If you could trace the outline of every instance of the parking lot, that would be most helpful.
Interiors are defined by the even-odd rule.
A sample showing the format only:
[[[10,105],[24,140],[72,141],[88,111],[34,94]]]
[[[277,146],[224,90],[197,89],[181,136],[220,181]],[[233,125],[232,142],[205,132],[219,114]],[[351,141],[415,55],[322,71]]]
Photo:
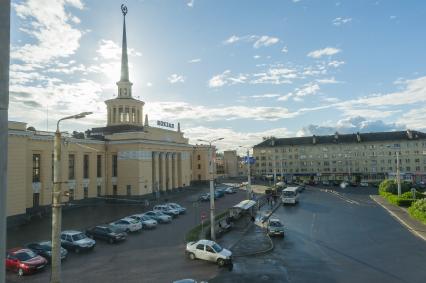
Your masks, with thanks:
[[[200,280],[208,280],[216,276],[220,270],[215,264],[199,261],[190,261],[184,255],[185,245],[184,237],[187,231],[200,222],[202,214],[209,215],[209,202],[196,202],[201,193],[209,190],[205,187],[189,194],[185,193],[172,200],[187,208],[187,213],[176,218],[169,224],[160,224],[154,229],[129,234],[126,241],[116,244],[111,244],[101,241],[97,241],[96,247],[93,251],[77,254],[70,252],[67,258],[62,265],[62,282],[171,282],[176,279],[193,278]],[[62,230],[70,229],[83,230],[88,227],[109,222],[136,213],[141,213],[150,209],[135,205],[99,205],[101,206],[85,207],[64,211]],[[31,223],[8,231],[8,248],[25,245],[30,242],[50,239],[50,219],[46,218]],[[50,265],[44,271],[19,278],[15,273],[7,272],[7,282],[48,282],[50,275]],[[217,213],[234,205],[246,197],[245,191],[237,190],[237,194],[231,194],[216,200]]]

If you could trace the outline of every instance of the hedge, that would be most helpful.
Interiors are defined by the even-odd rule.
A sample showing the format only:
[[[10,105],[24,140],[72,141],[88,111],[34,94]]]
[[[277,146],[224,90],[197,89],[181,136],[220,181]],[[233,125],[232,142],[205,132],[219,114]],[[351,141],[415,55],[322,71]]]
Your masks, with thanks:
[[[412,206],[408,208],[408,211],[409,213],[412,217],[421,221],[425,224],[426,224],[426,199],[424,198],[425,199],[418,200],[414,202]]]
[[[189,230],[185,237],[186,242],[197,241],[200,239],[201,230],[202,230],[202,225],[200,224]],[[225,217],[228,214],[228,210],[225,211],[215,216],[215,221],[220,220]],[[203,223],[203,227],[207,234],[207,231],[210,231],[210,221],[206,221]],[[205,236],[207,239],[207,235],[201,235],[204,239]],[[209,232],[208,232],[209,235],[211,233]]]
[[[379,186],[379,194],[385,198],[391,203],[395,205],[406,207],[410,207],[417,199],[420,199],[426,196],[416,190],[416,199],[412,198],[411,185],[406,182],[401,183],[401,191],[404,192],[400,197],[397,194],[397,184],[395,180],[384,180]]]

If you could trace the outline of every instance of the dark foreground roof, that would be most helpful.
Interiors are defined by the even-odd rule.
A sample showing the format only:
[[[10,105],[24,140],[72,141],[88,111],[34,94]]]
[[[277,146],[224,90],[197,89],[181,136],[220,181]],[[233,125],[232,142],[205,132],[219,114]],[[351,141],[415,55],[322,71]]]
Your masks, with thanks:
[[[339,134],[323,136],[296,137],[292,138],[270,138],[254,146],[255,147],[288,146],[293,145],[302,145],[325,144],[339,144],[352,143],[375,142],[382,142],[400,140],[413,140],[426,139],[426,133],[415,131],[408,130],[406,131],[384,132],[366,133],[343,134]]]

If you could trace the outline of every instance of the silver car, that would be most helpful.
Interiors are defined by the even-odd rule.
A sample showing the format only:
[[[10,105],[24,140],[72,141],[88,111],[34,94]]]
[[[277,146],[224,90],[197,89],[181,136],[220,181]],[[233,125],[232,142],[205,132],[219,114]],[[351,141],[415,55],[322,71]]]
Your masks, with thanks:
[[[163,213],[159,211],[149,211],[143,214],[144,215],[150,218],[155,220],[159,223],[169,223],[172,221],[172,217]]]
[[[136,214],[128,217],[131,218],[141,222],[143,228],[147,228],[151,229],[156,228],[156,227],[158,223],[157,221],[143,214]]]

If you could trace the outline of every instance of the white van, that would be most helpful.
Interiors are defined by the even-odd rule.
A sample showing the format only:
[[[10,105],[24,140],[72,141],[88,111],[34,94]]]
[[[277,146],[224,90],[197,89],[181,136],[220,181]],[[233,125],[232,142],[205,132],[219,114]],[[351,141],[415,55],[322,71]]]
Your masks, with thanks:
[[[298,203],[299,197],[298,191],[298,187],[288,187],[282,191],[281,199],[283,204],[294,204]]]

